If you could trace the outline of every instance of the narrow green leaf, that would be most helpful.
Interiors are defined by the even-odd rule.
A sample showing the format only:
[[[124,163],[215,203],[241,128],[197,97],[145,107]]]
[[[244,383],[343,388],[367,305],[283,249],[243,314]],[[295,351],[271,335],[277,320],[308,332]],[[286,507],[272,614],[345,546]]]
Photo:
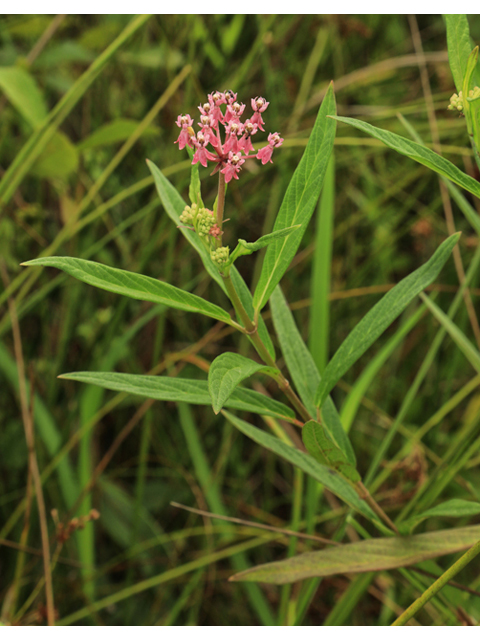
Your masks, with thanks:
[[[199,254],[206,269],[209,274],[225,292],[225,286],[222,278],[218,270],[212,262],[208,251],[195,232],[182,226],[179,217],[185,208],[186,203],[175,188],[163,175],[155,164],[147,159],[147,164],[153,176],[159,197],[168,215],[176,225],[180,227],[180,231]],[[253,301],[250,291],[237,269],[233,266],[229,272],[236,290],[251,320],[254,319]],[[275,350],[263,318],[259,316],[258,321],[258,332],[273,359],[275,359]]]
[[[299,225],[296,225],[275,231],[260,238],[254,242],[248,242],[242,239],[239,239],[239,245],[240,243],[246,252],[247,250],[250,254],[270,244],[276,240],[289,236],[293,232],[301,227],[300,223]]]
[[[468,58],[463,83],[463,94],[464,98],[463,109],[467,125],[467,129],[470,136],[473,136],[478,124],[474,122],[474,115],[476,114],[477,108],[472,108],[478,104],[476,100],[472,101],[469,97],[469,91],[472,83],[472,79],[477,63],[479,51],[478,45],[470,54]]]
[[[424,519],[430,517],[463,517],[476,515],[480,513],[480,503],[461,499],[452,499],[442,503],[419,514],[414,517],[416,519]]]
[[[309,348],[320,373],[324,371],[328,361],[330,339],[329,338],[330,313],[331,267],[335,205],[335,171],[334,154],[332,153],[325,177],[325,181],[318,208],[316,226],[315,249],[313,257],[312,275],[310,292],[311,304],[309,327]]]
[[[270,298],[270,304],[274,326],[279,340],[285,361],[299,395],[311,416],[316,418],[317,412],[315,401],[315,393],[320,382],[320,375],[313,359],[301,336],[291,312],[281,290],[280,286],[277,286]],[[352,465],[356,464],[354,452],[349,439],[344,430],[339,415],[332,400],[329,396],[324,407],[323,418],[330,435],[337,445],[343,452]]]
[[[230,577],[232,581],[252,581],[279,584],[286,584],[312,577],[327,576],[344,573],[360,573],[393,569],[412,565],[430,559],[465,550],[473,546],[480,538],[480,525],[446,530],[405,537],[375,538],[318,551],[301,554],[287,560],[260,565]]]
[[[448,56],[450,67],[457,91],[457,93],[463,90],[463,82],[467,65],[467,61],[472,49],[470,41],[469,26],[466,15],[460,14],[446,14],[445,16],[447,35]]]
[[[24,68],[13,66],[15,67],[0,67],[0,88],[12,104],[21,114],[30,125],[35,128],[41,124],[47,116],[47,109],[44,98],[40,90],[33,77]]]
[[[333,469],[319,463],[311,456],[291,446],[229,413],[225,410],[223,413],[234,426],[247,436],[265,448],[275,453],[306,473],[322,484],[354,509],[371,520],[378,522],[377,517],[370,508],[358,495],[350,483]]]
[[[392,149],[426,166],[455,183],[480,198],[480,183],[473,178],[463,172],[451,162],[427,148],[413,141],[388,131],[383,130],[361,121],[351,118],[331,116],[336,120],[353,126],[379,140]]]
[[[157,400],[184,402],[201,405],[211,405],[211,399],[208,389],[208,381],[156,376],[127,374],[111,372],[76,372],[64,374],[59,378],[93,384],[108,389],[121,392],[130,393]],[[224,405],[234,409],[271,416],[292,422],[296,419],[293,410],[281,403],[252,390],[239,388],[234,391]]]
[[[197,163],[195,164],[191,164],[191,178],[189,188],[189,197],[191,202],[196,204],[200,207],[205,207],[201,195],[201,183],[199,173],[199,164]],[[193,161],[194,154],[193,150],[187,144],[186,149],[191,160]]]
[[[197,312],[232,325],[232,320],[227,312],[219,307],[197,296],[150,277],[114,268],[98,263],[82,259],[67,257],[44,257],[21,263],[25,266],[48,266],[55,267],[84,282],[93,286],[139,300],[143,300],[166,305],[170,307],[185,311]]]
[[[321,424],[312,419],[305,424],[302,430],[302,436],[303,442],[308,451],[318,462],[334,469],[353,483],[356,483],[362,479],[355,467],[347,459],[345,455],[342,451],[334,442],[330,436],[327,429]]]
[[[316,394],[316,404],[321,407],[329,393],[338,381],[400,314],[415,297],[436,278],[448,258],[459,238],[460,234],[456,233],[446,239],[435,252],[428,262],[405,278],[384,296],[366,315],[351,332],[339,348],[327,366]]]
[[[465,335],[452,321],[431,299],[431,298],[422,294],[421,296],[423,301],[433,314],[446,330],[469,361],[477,372],[480,373],[480,354],[479,352]]]
[[[208,375],[208,387],[212,402],[214,413],[218,414],[229,398],[235,389],[241,382],[255,373],[263,371],[271,375],[275,370],[258,363],[239,354],[227,352],[217,357],[211,364]]]
[[[141,124],[141,122],[133,119],[125,118],[117,118],[99,127],[90,135],[85,138],[77,145],[77,150],[82,151],[94,148],[109,146],[128,139],[137,129]],[[160,133],[160,129],[153,124],[146,128],[142,134],[143,137],[157,135]]]
[[[274,232],[300,223],[301,228],[298,232],[276,241],[268,246],[265,256],[260,277],[254,295],[254,307],[258,312],[262,309],[287,269],[297,250],[312,214],[321,190],[329,159],[333,149],[336,127],[327,116],[336,114],[335,100],[332,83],[330,85],[321,106],[304,154],[291,180],[284,198],[274,226]]]

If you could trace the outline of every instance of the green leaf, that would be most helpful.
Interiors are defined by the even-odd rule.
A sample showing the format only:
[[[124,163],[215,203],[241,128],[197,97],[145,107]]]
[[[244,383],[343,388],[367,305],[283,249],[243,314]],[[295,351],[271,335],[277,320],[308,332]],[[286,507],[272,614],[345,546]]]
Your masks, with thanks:
[[[99,127],[90,135],[83,140],[77,145],[77,150],[82,151],[88,149],[112,145],[128,139],[137,129],[141,123],[137,120],[125,118],[118,118]],[[142,136],[151,136],[160,134],[160,130],[156,125],[151,125],[143,132]]]
[[[254,294],[254,307],[258,312],[262,309],[287,269],[297,250],[310,219],[321,190],[329,159],[333,149],[336,127],[327,116],[336,114],[333,86],[331,83],[323,101],[303,156],[291,180],[284,198],[274,226],[274,231],[282,230],[297,224],[301,224],[301,230],[269,245],[266,252],[259,281]]]
[[[201,405],[211,405],[211,399],[208,389],[208,381],[156,376],[127,374],[111,372],[74,372],[59,376],[60,378],[93,384],[108,389],[120,392],[130,393],[157,400],[184,402]],[[296,419],[292,409],[281,403],[259,393],[248,389],[236,389],[224,405],[230,408],[270,416],[292,422]]]
[[[47,144],[42,152],[33,164],[29,173],[40,178],[51,179],[61,179],[65,180],[69,175],[77,170],[79,160],[77,148],[64,133],[57,131]]]
[[[480,503],[459,499],[453,499],[442,503],[432,508],[411,517],[404,521],[399,525],[399,529],[402,534],[409,534],[423,521],[428,518],[435,517],[463,517],[476,515],[480,513]]]
[[[254,242],[248,242],[243,239],[238,239],[238,244],[231,256],[230,261],[233,262],[238,257],[245,255],[249,255],[263,248],[273,242],[290,234],[301,227],[301,225],[294,225],[294,226],[267,234]]]
[[[199,164],[197,163],[195,164],[191,164],[191,178],[189,188],[189,196],[191,203],[196,203],[200,207],[205,207],[201,195],[201,183],[199,175]],[[193,160],[194,154],[193,149],[186,145],[186,149],[191,160]]]
[[[208,386],[214,411],[217,415],[235,389],[243,380],[260,371],[262,371],[274,377],[275,370],[258,363],[239,354],[227,352],[220,355],[213,361],[210,367],[208,377]]]
[[[311,416],[316,418],[317,412],[315,401],[315,393],[320,382],[320,375],[313,359],[301,336],[291,312],[281,290],[280,286],[277,286],[270,298],[270,304],[274,326],[279,340],[285,361],[299,395]],[[330,435],[337,445],[343,452],[352,465],[356,464],[354,452],[349,439],[344,430],[339,415],[332,400],[329,396],[325,403],[323,418]]]
[[[353,126],[379,140],[392,149],[426,166],[455,183],[480,198],[480,183],[473,178],[464,173],[449,161],[422,145],[403,137],[388,131],[383,130],[361,121],[351,118],[331,116],[336,120]]]
[[[464,107],[463,112],[465,116],[468,131],[470,136],[473,136],[476,129],[476,123],[473,118],[476,114],[478,102],[469,98],[469,92],[472,81],[472,79],[477,63],[479,51],[479,47],[477,45],[468,57],[467,64],[463,84]]]
[[[303,442],[308,451],[318,462],[334,469],[353,483],[359,482],[361,478],[355,467],[347,459],[344,453],[335,443],[330,436],[327,429],[321,424],[312,419],[305,424],[302,430],[302,436]]]
[[[278,584],[286,584],[312,577],[327,576],[344,573],[360,573],[393,569],[412,565],[430,559],[465,550],[473,546],[480,538],[480,525],[475,526],[445,530],[405,537],[374,538],[336,547],[331,547],[318,551],[301,554],[285,560],[261,565],[232,576],[231,581],[251,581]]]
[[[15,67],[0,67],[0,88],[12,104],[21,114],[30,125],[34,128],[38,127],[45,119],[48,113],[44,98],[40,90],[33,77],[23,68],[14,66]]]
[[[472,49],[470,41],[469,26],[466,15],[460,14],[445,14],[447,36],[448,55],[450,67],[457,91],[457,93],[463,90],[463,82],[465,75],[467,65],[467,61]]]
[[[193,294],[186,292],[171,285],[147,276],[114,268],[98,263],[82,259],[67,257],[47,257],[36,259],[23,263],[23,266],[48,266],[55,267],[86,283],[99,288],[135,299],[148,301],[185,311],[197,312],[226,323],[232,325],[232,320],[227,312],[219,307]]]
[[[337,351],[327,366],[316,394],[316,403],[320,408],[330,392],[338,381],[400,314],[415,297],[437,277],[461,235],[457,233],[446,239],[435,252],[428,262],[401,281],[380,300],[353,329]]]
[[[480,354],[479,352],[465,335],[452,321],[431,299],[431,298],[422,294],[421,296],[423,301],[433,314],[446,330],[469,361],[477,372],[480,373]]]
[[[243,433],[263,447],[275,453],[306,473],[322,484],[351,507],[371,520],[378,522],[378,518],[369,507],[358,495],[349,482],[334,470],[317,462],[313,457],[287,444],[229,413],[225,410],[223,413],[232,424]]]
[[[147,164],[153,176],[160,199],[167,213],[174,223],[179,226],[182,233],[199,254],[206,269],[209,274],[225,292],[225,286],[222,278],[218,270],[212,262],[208,251],[198,236],[195,232],[182,226],[179,217],[185,208],[186,203],[175,188],[163,175],[155,164],[147,159]],[[252,296],[245,282],[236,268],[232,266],[230,273],[235,288],[250,319],[254,319]],[[263,318],[259,316],[258,321],[258,332],[273,359],[275,359],[275,351]]]

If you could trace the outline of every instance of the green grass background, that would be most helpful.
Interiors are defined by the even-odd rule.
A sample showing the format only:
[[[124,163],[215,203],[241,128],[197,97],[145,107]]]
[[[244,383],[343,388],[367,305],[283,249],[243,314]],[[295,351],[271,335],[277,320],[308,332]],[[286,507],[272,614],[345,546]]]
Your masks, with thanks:
[[[314,527],[318,535],[333,536],[343,522],[347,541],[364,535],[345,521],[345,509],[332,495],[321,495],[292,467],[249,441],[209,408],[156,402],[145,407],[140,399],[57,379],[60,374],[81,369],[145,373],[155,367],[166,374],[205,378],[205,364],[227,349],[250,354],[248,343],[207,319],[105,293],[49,269],[26,270],[18,265],[43,253],[87,258],[161,279],[222,305],[225,301],[159,203],[145,159],[155,162],[184,196],[188,194],[189,160],[174,144],[179,131],[174,122],[180,112],[196,116],[209,91],[233,89],[249,109],[250,98],[261,94],[271,103],[265,115],[266,132],[280,131],[286,144],[274,154],[274,164],[246,166],[227,192],[225,242],[233,245],[237,236],[252,241],[271,230],[285,190],[303,151],[326,87],[334,79],[339,115],[355,117],[408,137],[400,112],[427,144],[433,139],[410,24],[406,16],[299,16],[189,15],[149,17],[71,16],[0,16],[0,180],[0,253],[11,285],[0,289],[0,538],[18,543],[22,535],[28,466],[7,297],[14,298],[20,322],[24,359],[35,389],[34,413],[36,448],[48,512],[55,507],[61,520],[97,509],[101,518],[67,540],[60,555],[77,564],[58,563],[53,572],[55,603],[61,623],[124,625],[389,624],[432,580],[403,570],[357,577],[339,576],[288,588],[227,583],[233,570],[286,557],[296,546],[284,537],[197,516],[170,506],[171,500],[202,509],[280,527]],[[352,129],[339,124],[332,168],[319,211],[331,211],[331,223],[315,215],[282,285],[303,336],[311,345],[320,368],[385,289],[424,263],[448,234],[437,175]],[[425,508],[449,498],[480,499],[478,430],[480,401],[475,371],[450,338],[444,338],[400,421],[400,427],[372,479],[381,505],[390,513]],[[399,411],[438,331],[438,323],[427,312],[415,319],[363,391],[349,431],[364,475]],[[440,16],[421,15],[418,20],[444,156],[478,179],[463,119],[445,109],[454,86],[447,62],[445,24]],[[27,602],[43,574],[42,559],[28,552],[19,578],[19,551],[0,544],[2,620],[9,622],[43,624],[44,593]],[[480,618],[480,598],[448,587],[418,617],[423,624],[460,624],[459,607]],[[333,395],[339,409],[359,376],[417,310],[413,304],[341,381]],[[454,202],[453,214],[466,270],[478,246],[478,238]],[[436,282],[437,304],[447,311],[460,284],[451,259]],[[132,429],[79,504],[79,492],[127,424]],[[261,255],[239,261],[241,273],[252,287],[258,277]],[[42,547],[35,504],[27,524],[27,546]],[[204,202],[212,207],[217,180],[201,169]],[[423,530],[477,523],[475,518],[429,520]],[[461,305],[454,322],[475,341],[465,306]],[[2,69],[23,69],[23,83],[13,91]],[[462,574],[464,584],[477,587],[478,560]],[[256,376],[250,383],[278,398],[275,386]],[[473,306],[478,312],[479,274],[471,280]],[[471,37],[480,43],[480,18],[470,18]],[[452,559],[428,564],[437,575]],[[296,553],[313,548],[312,542],[297,541]],[[268,430],[272,426],[250,414],[249,421]],[[424,425],[426,434],[420,442],[412,436]],[[19,593],[14,610],[10,601],[15,588]],[[48,519],[53,548],[54,522]],[[479,202],[466,198],[478,212]]]

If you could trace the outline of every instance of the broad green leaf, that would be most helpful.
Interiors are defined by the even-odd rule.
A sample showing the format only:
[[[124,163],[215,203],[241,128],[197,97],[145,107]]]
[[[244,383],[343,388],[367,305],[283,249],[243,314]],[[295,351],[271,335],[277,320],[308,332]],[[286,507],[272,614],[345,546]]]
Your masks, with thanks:
[[[349,482],[334,470],[317,462],[313,457],[291,446],[229,413],[226,411],[222,412],[232,424],[243,433],[263,447],[275,453],[306,473],[311,476],[340,498],[351,507],[371,520],[378,522],[378,518],[369,507],[358,495]]]
[[[474,119],[477,109],[475,108],[478,104],[477,100],[473,100],[469,99],[469,91],[472,83],[472,79],[477,63],[479,51],[479,47],[477,45],[468,57],[467,64],[463,84],[464,107],[463,112],[465,116],[468,131],[470,136],[473,136],[476,129],[477,128]]]
[[[231,581],[252,581],[279,584],[286,584],[312,577],[327,576],[344,573],[359,573],[386,570],[409,566],[430,559],[465,550],[473,546],[480,537],[480,525],[468,527],[445,530],[404,537],[374,538],[336,547],[330,547],[319,551],[304,553],[282,561],[260,565],[230,577]]]
[[[57,131],[50,140],[42,152],[32,165],[30,173],[40,178],[51,179],[61,179],[65,180],[69,175],[77,170],[79,159],[77,148],[64,133]]]
[[[231,256],[230,260],[231,262],[242,255],[249,255],[261,249],[275,241],[289,235],[294,231],[300,228],[302,225],[294,225],[294,226],[267,234],[254,242],[248,242],[243,239],[238,239],[238,244]]]
[[[34,79],[27,71],[20,67],[14,66],[12,67],[0,67],[0,88],[7,98],[33,128],[37,127],[44,121],[47,116],[47,108],[42,94]]]
[[[186,203],[175,188],[163,175],[155,164],[147,159],[147,164],[153,176],[160,199],[167,213],[174,223],[179,226],[182,233],[199,254],[208,273],[225,292],[225,287],[222,277],[218,270],[212,262],[208,251],[195,232],[182,226],[179,217],[185,208]],[[253,320],[254,316],[252,297],[248,287],[236,268],[232,266],[230,273],[235,288],[251,320]],[[275,359],[275,350],[263,318],[260,316],[258,320],[258,332],[273,359]]]
[[[197,312],[231,325],[232,321],[228,313],[219,307],[193,294],[186,292],[171,285],[147,276],[114,268],[98,263],[82,259],[67,257],[44,257],[21,263],[25,266],[48,266],[55,267],[80,280],[95,287],[136,299],[161,304],[184,311]]]
[[[320,382],[320,375],[313,359],[301,336],[291,312],[281,290],[278,285],[270,297],[270,305],[272,312],[272,318],[286,364],[301,399],[312,417],[317,417],[317,409],[315,403],[315,393]],[[329,396],[324,407],[323,418],[330,435],[354,467],[356,463],[354,452],[349,439],[344,430],[339,415],[332,400]]]
[[[254,294],[254,307],[258,312],[263,308],[288,267],[297,250],[310,219],[321,190],[329,159],[333,149],[336,126],[328,116],[336,114],[335,99],[331,83],[323,101],[303,156],[289,184],[274,226],[274,232],[299,224],[301,228],[298,232],[276,241],[268,246],[265,256],[259,281]]]
[[[241,382],[255,373],[262,371],[270,375],[274,374],[275,369],[267,367],[241,355],[236,353],[226,352],[217,357],[212,363],[209,370],[208,379],[208,386],[214,411],[217,415],[229,398],[235,389]]]
[[[82,151],[88,149],[112,145],[126,140],[134,133],[141,123],[137,120],[125,118],[118,118],[99,127],[90,135],[83,140],[77,145],[77,150]],[[160,129],[154,125],[149,125],[141,136],[151,136],[159,134]]]
[[[467,65],[467,61],[472,49],[470,41],[469,26],[466,15],[460,14],[447,14],[445,16],[447,35],[448,56],[450,67],[457,91],[457,93],[463,90],[463,82]]]
[[[355,467],[347,459],[344,453],[335,443],[330,436],[327,429],[321,424],[312,419],[305,424],[302,430],[302,436],[303,442],[308,451],[318,462],[334,469],[353,483],[359,482],[361,478]]]
[[[480,354],[479,352],[465,335],[440,308],[428,296],[422,295],[422,299],[429,309],[450,335],[460,349],[478,373],[480,373]]]
[[[326,398],[338,381],[400,314],[415,297],[436,278],[448,258],[459,238],[460,234],[456,233],[445,240],[435,252],[428,262],[401,281],[378,302],[354,328],[339,348],[327,366],[316,394],[316,404],[321,407]]]
[[[104,388],[116,391],[134,394],[157,400],[184,402],[201,405],[211,405],[211,399],[208,389],[208,381],[156,376],[127,374],[111,372],[76,372],[64,374],[59,378],[98,385]],[[281,403],[252,390],[246,389],[236,389],[224,405],[230,408],[265,415],[293,422],[295,418],[293,410]]]
[[[392,149],[426,166],[455,183],[480,198],[480,183],[473,178],[463,172],[451,162],[422,145],[403,137],[388,131],[383,130],[361,121],[351,118],[331,116],[336,120],[353,126],[379,140]]]

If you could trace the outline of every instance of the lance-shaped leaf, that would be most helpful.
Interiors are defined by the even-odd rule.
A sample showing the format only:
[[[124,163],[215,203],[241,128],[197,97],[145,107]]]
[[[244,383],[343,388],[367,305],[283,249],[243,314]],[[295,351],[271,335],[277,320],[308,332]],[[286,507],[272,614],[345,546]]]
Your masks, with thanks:
[[[229,398],[235,389],[243,380],[260,371],[262,371],[276,378],[275,369],[267,367],[239,354],[227,352],[217,357],[212,363],[209,370],[208,379],[208,386],[214,411],[217,415]]]
[[[123,295],[135,299],[161,304],[184,311],[197,312],[232,325],[232,320],[229,314],[221,308],[195,295],[177,288],[169,284],[144,275],[126,271],[83,259],[67,257],[44,257],[21,263],[25,266],[49,266],[57,268],[82,281],[98,288]]]
[[[316,417],[315,393],[320,382],[320,376],[313,358],[304,342],[296,325],[295,321],[281,290],[280,286],[277,286],[270,299],[270,304],[274,326],[277,334],[285,361],[299,395],[311,416]],[[324,423],[332,438],[354,467],[356,463],[355,455],[349,439],[343,428],[342,423],[332,399],[328,397],[324,405],[323,416]]]
[[[208,381],[157,376],[127,374],[112,372],[74,372],[59,376],[59,378],[92,384],[115,391],[129,393],[157,400],[184,402],[201,405],[211,405],[211,399],[208,389]],[[295,422],[295,412],[289,407],[279,402],[252,390],[236,388],[226,402],[225,406],[234,409],[271,416],[275,418]]]
[[[426,147],[408,139],[388,131],[383,130],[361,121],[352,118],[340,117],[335,116],[334,119],[349,124],[379,140],[392,149],[426,166],[455,183],[480,198],[480,183],[473,178],[463,172],[451,162]]]
[[[289,184],[274,226],[274,232],[299,224],[302,226],[299,231],[269,245],[266,252],[259,281],[254,294],[254,308],[258,311],[262,309],[287,269],[297,250],[312,214],[322,187],[329,159],[333,149],[335,134],[335,127],[327,116],[336,114],[334,91],[331,84],[324,98],[303,156]]]
[[[450,335],[460,349],[478,373],[480,373],[480,353],[473,345],[469,339],[465,335],[440,308],[431,299],[431,298],[422,294],[422,299],[429,309]]]
[[[465,550],[473,546],[480,537],[480,525],[468,527],[445,530],[404,537],[374,538],[336,547],[330,547],[319,551],[304,553],[282,561],[260,565],[232,576],[231,581],[251,581],[278,584],[286,584],[312,577],[321,577],[345,573],[359,573],[386,570],[409,566],[426,560]]]
[[[275,453],[315,479],[340,498],[351,507],[374,522],[378,522],[378,518],[366,503],[362,500],[349,482],[332,468],[322,465],[311,456],[285,443],[278,438],[270,435],[224,410],[223,413],[234,426],[247,436],[265,448]]]
[[[176,225],[180,227],[180,231],[199,254],[206,269],[210,276],[217,282],[224,292],[227,292],[222,277],[210,258],[209,252],[195,232],[181,224],[179,217],[187,205],[178,192],[158,168],[155,164],[147,159],[147,164],[152,174],[158,194],[167,214]],[[236,290],[250,319],[254,320],[253,300],[249,289],[237,269],[233,266],[229,272]],[[270,355],[275,361],[275,350],[263,318],[259,316],[258,321],[258,332]]]
[[[330,392],[338,381],[378,338],[416,296],[436,278],[448,258],[459,238],[460,234],[456,233],[445,240],[435,252],[428,262],[405,278],[386,294],[364,317],[351,332],[339,348],[327,366],[317,391],[316,398],[317,405],[321,407]]]
[[[468,21],[466,15],[462,14],[450,14],[445,16],[449,64],[458,93],[463,90],[463,82],[465,75],[468,59],[472,49],[470,38]]]
[[[355,467],[348,460],[344,453],[335,443],[332,439],[327,429],[321,424],[313,420],[305,424],[302,430],[302,437],[304,445],[312,456],[320,463],[334,469],[353,483],[360,481],[361,477]]]
[[[456,518],[476,515],[480,513],[480,503],[461,499],[451,499],[416,515],[402,522],[399,526],[401,532],[409,533],[421,522],[427,518],[438,517],[451,517]]]
[[[274,241],[290,235],[294,231],[300,228],[302,225],[294,225],[294,226],[279,230],[263,236],[254,242],[248,242],[243,239],[239,239],[237,246],[230,256],[229,264],[232,264],[239,256],[248,255],[263,248]]]

